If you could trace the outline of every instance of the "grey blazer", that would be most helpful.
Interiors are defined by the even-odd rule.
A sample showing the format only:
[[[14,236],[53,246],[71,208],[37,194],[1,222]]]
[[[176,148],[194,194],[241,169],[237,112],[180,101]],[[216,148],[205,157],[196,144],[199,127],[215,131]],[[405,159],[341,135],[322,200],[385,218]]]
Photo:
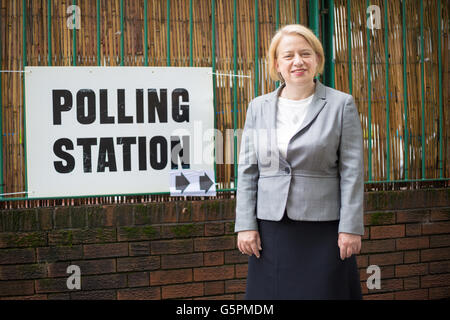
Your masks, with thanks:
[[[286,208],[288,217],[293,220],[316,221],[339,220],[339,232],[364,235],[363,208],[364,182],[363,144],[361,124],[353,96],[323,85],[319,80],[315,79],[316,89],[310,106],[303,122],[289,142],[286,158],[282,157],[278,149],[276,135],[276,118],[277,102],[281,87],[270,93],[257,97],[250,102],[248,109],[240,146],[236,203],[235,232],[247,230],[258,230],[257,219],[280,221]]]

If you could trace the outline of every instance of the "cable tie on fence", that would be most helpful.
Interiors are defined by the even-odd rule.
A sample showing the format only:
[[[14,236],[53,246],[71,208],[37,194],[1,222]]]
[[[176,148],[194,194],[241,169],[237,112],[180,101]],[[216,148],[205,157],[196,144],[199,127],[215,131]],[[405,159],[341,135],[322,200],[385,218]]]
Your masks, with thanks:
[[[225,76],[232,77],[236,77],[251,78],[251,76],[245,75],[239,75],[233,74],[229,73],[231,74],[217,73],[210,73],[214,75]]]

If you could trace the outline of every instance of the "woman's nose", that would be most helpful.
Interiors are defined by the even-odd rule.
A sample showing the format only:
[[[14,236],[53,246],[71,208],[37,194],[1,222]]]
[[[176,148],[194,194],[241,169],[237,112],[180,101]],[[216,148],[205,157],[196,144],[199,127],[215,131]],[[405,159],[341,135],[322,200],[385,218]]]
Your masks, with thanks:
[[[301,57],[299,56],[301,55],[295,55],[294,60],[294,65],[302,65],[303,63],[303,61]]]

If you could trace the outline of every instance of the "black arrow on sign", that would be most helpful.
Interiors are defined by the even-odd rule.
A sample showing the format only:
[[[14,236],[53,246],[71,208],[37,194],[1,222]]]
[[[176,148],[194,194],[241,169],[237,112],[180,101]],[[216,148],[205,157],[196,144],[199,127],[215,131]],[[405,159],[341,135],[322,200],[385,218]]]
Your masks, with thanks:
[[[205,190],[205,194],[213,184],[213,182],[205,172],[203,176],[199,176],[200,188],[201,190]]]
[[[188,187],[190,183],[188,179],[187,179],[182,172],[180,176],[176,176],[176,190],[181,190],[181,193]]]

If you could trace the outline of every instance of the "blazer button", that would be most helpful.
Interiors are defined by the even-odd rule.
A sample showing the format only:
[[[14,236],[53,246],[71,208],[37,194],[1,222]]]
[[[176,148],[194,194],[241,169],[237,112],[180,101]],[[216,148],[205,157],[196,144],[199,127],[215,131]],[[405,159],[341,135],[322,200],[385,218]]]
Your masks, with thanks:
[[[286,167],[285,170],[286,173],[289,174],[290,174],[291,171],[289,167]]]

